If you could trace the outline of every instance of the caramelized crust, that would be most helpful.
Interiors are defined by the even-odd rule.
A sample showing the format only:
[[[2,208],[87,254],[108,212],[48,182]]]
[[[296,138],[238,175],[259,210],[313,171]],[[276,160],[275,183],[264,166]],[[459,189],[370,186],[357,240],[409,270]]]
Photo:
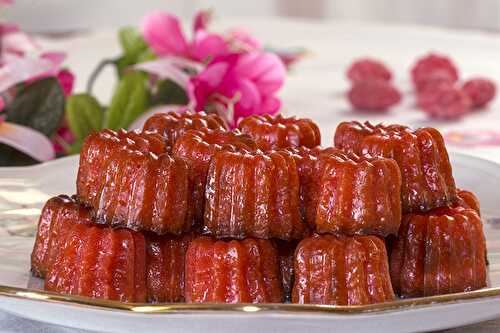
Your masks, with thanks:
[[[245,237],[291,239],[296,239],[302,237],[307,228],[300,215],[299,202],[299,181],[295,161],[290,153],[284,151],[264,153],[260,152],[248,153],[222,151],[216,154],[210,163],[205,194],[204,230],[217,238],[231,237],[240,239]]]
[[[280,279],[277,252],[275,247],[271,241],[258,239],[251,239],[224,241],[217,241],[207,237],[201,237],[194,240],[189,246],[186,257],[185,299],[189,303],[276,303],[282,301],[283,295]]]
[[[191,187],[188,177],[188,166],[183,160],[171,157],[166,154],[157,155],[152,153],[136,150],[127,145],[115,146],[109,144],[109,140],[97,134],[86,137],[81,154],[81,161],[77,183],[77,192],[79,200],[91,208],[96,222],[113,226],[119,226],[139,230],[151,231],[159,234],[170,233],[179,234],[189,229],[192,221]],[[87,157],[95,152],[100,152],[97,158]]]
[[[419,212],[453,204],[457,198],[455,184],[452,174],[452,170],[442,135],[434,128],[423,128],[413,131],[407,127],[399,125],[373,125],[368,122],[362,124],[353,120],[353,122],[344,122],[338,125],[335,135],[335,146],[349,152],[361,155],[369,154],[373,156],[381,156],[395,159],[400,168],[402,177],[402,192],[403,212]]]
[[[80,161],[77,179],[77,192],[79,197],[84,198],[89,202],[94,202],[101,188],[103,172],[107,165],[109,156],[115,151],[123,148],[144,153],[151,153],[159,155],[165,152],[165,145],[162,138],[158,134],[143,132],[141,133],[134,131],[127,132],[121,129],[117,132],[107,129],[98,132],[94,132],[87,136],[82,146],[80,154]]]
[[[159,113],[154,115],[147,120],[143,127],[143,131],[151,131],[159,134],[164,138],[168,152],[172,149],[176,141],[188,130],[210,129],[214,129],[223,131],[227,131],[227,126],[222,118],[215,114],[207,114],[204,112],[191,112],[189,111],[184,113],[171,112],[165,113]]]
[[[313,188],[313,205],[316,209],[315,227],[318,233],[328,233],[352,235],[357,234],[386,236],[390,234],[397,234],[401,219],[401,200],[399,195],[401,187],[401,176],[397,165],[393,160],[379,157],[370,158],[364,157],[321,154],[315,168],[318,182]]]
[[[34,247],[31,256],[31,270],[35,276],[44,277],[50,265],[54,261],[57,249],[61,246],[61,239],[64,239],[67,232],[73,224],[90,224],[91,222],[89,210],[75,202],[71,197],[61,195],[48,200],[43,208],[39,219],[37,232]]]
[[[145,267],[145,241],[142,234],[126,229],[113,229],[106,227],[101,227],[82,224],[74,224],[68,227],[67,233],[61,243],[54,261],[49,268],[45,282],[45,289],[59,293],[127,302],[144,302],[146,298]]]
[[[295,269],[295,281],[292,294],[292,302],[302,304],[360,305],[377,303],[394,300],[395,296],[391,284],[386,250],[384,242],[376,236],[351,236],[315,235],[301,241],[296,249],[294,261]]]
[[[301,119],[294,117],[286,118],[279,114],[275,116],[267,115],[255,115],[245,118],[239,123],[238,127],[242,132],[251,136],[256,141],[258,148],[267,151],[280,148],[297,147],[303,146],[312,148],[321,144],[321,138],[318,126],[311,119]]]
[[[353,154],[347,154],[335,148],[322,149],[318,147],[311,149],[302,147],[297,149],[289,149],[295,158],[299,175],[301,186],[300,192],[302,212],[305,219],[311,226],[315,226],[317,232],[322,233],[345,234],[349,235],[360,234],[368,234],[384,236],[391,234],[397,234],[401,218],[401,201],[400,197],[401,179],[399,168],[393,160],[380,157],[359,157]]]
[[[392,282],[396,292],[402,297],[419,297],[475,290],[486,286],[486,261],[485,256],[486,246],[480,218],[476,212],[472,209],[457,206],[453,208],[439,208],[426,213],[420,213],[408,214],[404,216],[397,240],[391,251],[390,266]]]
[[[182,236],[176,236],[168,235],[160,236],[149,233],[146,237],[146,276],[147,298],[148,302],[156,303],[175,302],[184,302],[185,255],[192,237],[189,233]]]
[[[481,215],[480,210],[480,204],[478,199],[475,194],[469,191],[461,189],[457,189],[458,200],[456,205],[461,206],[465,208],[469,208],[475,210],[479,216]]]
[[[204,195],[209,164],[216,152],[223,151],[238,151],[243,152],[256,150],[255,142],[248,136],[237,132],[229,132],[221,130],[215,130],[204,129],[200,130],[189,130],[181,137],[176,142],[173,149],[173,155],[177,157],[185,160],[190,168],[189,178],[193,186],[193,202],[195,214],[195,220],[200,223],[202,222],[204,209]]]

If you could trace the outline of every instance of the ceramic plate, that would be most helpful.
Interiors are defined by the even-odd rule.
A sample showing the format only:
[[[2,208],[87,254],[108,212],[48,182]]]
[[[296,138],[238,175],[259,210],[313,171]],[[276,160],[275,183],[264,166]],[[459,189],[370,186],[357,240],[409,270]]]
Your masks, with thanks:
[[[128,304],[75,297],[66,297],[40,291],[41,280],[30,277],[29,262],[36,222],[43,203],[51,196],[63,193],[72,194],[75,190],[75,180],[78,160],[75,156],[33,167],[0,169],[0,309],[31,319],[78,328],[111,332],[197,332],[258,332],[262,331],[311,332],[331,330],[361,332],[406,332],[442,329],[465,325],[500,316],[500,217],[500,205],[498,201],[498,190],[500,186],[500,165],[464,155],[451,154],[455,178],[460,187],[474,191],[481,199],[487,242],[489,262],[489,288],[473,292],[397,301],[388,303],[365,306],[306,306],[286,304],[253,305],[249,304],[231,305],[212,305],[164,304],[160,305]]]

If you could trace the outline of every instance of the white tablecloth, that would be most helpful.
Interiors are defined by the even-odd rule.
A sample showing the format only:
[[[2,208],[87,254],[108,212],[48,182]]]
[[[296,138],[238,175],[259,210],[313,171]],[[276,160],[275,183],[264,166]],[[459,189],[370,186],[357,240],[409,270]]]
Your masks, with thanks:
[[[485,75],[500,82],[500,67],[497,62],[500,57],[500,35],[467,31],[456,31],[414,26],[378,25],[353,22],[313,22],[294,20],[255,18],[238,19],[234,18],[215,23],[214,31],[236,26],[243,26],[270,45],[308,48],[309,54],[290,74],[281,95],[283,99],[285,112],[314,119],[321,127],[324,145],[330,144],[338,121],[356,119],[408,124],[416,127],[426,125],[437,127],[445,133],[454,130],[500,130],[500,99],[491,105],[489,110],[471,115],[459,122],[432,122],[414,108],[408,74],[409,68],[417,57],[431,50],[451,55],[458,65],[464,78],[474,75]],[[349,84],[344,79],[345,68],[354,58],[367,55],[381,58],[394,70],[397,85],[406,93],[403,103],[389,113],[381,114],[363,114],[351,112],[343,95]],[[114,32],[97,32],[55,40],[42,40],[42,44],[48,48],[68,51],[68,65],[77,75],[77,91],[83,91],[88,76],[98,61],[106,57],[112,57],[120,53]],[[18,318],[0,312],[0,332],[78,332],[74,330],[47,325]],[[449,146],[454,150],[465,151],[471,154],[500,162],[500,146],[466,148]],[[94,90],[102,101],[109,100],[114,74],[111,69],[98,82]],[[485,332],[500,329],[500,320],[460,329],[457,332]]]

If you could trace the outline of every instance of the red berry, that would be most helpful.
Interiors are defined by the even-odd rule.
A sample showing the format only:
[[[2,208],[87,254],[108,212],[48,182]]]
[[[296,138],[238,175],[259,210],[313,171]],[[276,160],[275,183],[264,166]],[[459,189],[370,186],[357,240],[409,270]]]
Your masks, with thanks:
[[[483,78],[474,78],[465,82],[462,88],[466,95],[467,94],[471,101],[473,108],[479,108],[483,107],[491,101],[495,97],[496,93],[496,87],[495,83],[491,80]]]
[[[367,58],[363,58],[356,61],[351,64],[347,71],[347,76],[350,81],[354,82],[358,81],[373,80],[379,80],[390,81],[392,77],[391,71],[381,62],[373,59]]]
[[[417,99],[417,105],[431,117],[442,119],[455,119],[459,118],[470,111],[471,102],[468,96],[460,89],[448,83],[444,83],[434,87],[433,89],[426,89],[418,94]]]
[[[458,80],[458,70],[451,60],[447,57],[431,53],[424,57],[417,60],[411,71],[412,79],[416,89],[418,91],[425,89],[427,85],[433,82],[446,82],[453,83]]]
[[[369,80],[367,81],[355,81],[352,86],[347,95],[350,102],[355,109],[371,111],[383,111],[398,103],[401,99],[401,93],[389,82],[381,80]]]

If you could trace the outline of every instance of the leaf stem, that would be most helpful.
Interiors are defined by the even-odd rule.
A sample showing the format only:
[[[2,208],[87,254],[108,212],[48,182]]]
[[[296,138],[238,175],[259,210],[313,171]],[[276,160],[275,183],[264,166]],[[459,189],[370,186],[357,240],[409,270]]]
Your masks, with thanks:
[[[114,65],[115,63],[115,59],[104,59],[100,62],[99,62],[95,69],[92,72],[87,83],[87,85],[86,89],[88,94],[92,96],[92,90],[96,80],[104,68],[109,65]]]

